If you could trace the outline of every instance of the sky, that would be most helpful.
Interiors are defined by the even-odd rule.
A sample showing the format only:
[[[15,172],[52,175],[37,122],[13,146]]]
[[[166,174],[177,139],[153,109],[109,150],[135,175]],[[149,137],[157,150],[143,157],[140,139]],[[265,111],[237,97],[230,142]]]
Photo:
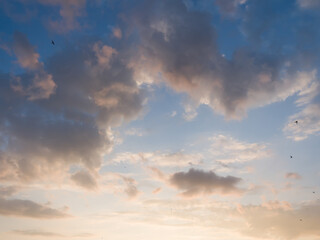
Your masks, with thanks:
[[[0,240],[107,240],[139,240],[144,239],[163,240],[271,240],[320,240],[320,234],[320,44],[320,0],[10,0],[0,0]]]

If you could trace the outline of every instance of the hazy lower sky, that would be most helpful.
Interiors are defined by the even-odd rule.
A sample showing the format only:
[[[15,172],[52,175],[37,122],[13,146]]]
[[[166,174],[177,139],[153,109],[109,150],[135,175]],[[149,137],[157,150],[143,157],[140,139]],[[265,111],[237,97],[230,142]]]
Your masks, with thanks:
[[[320,174],[320,0],[0,0],[0,240],[108,240],[260,240],[313,240],[320,239]]]

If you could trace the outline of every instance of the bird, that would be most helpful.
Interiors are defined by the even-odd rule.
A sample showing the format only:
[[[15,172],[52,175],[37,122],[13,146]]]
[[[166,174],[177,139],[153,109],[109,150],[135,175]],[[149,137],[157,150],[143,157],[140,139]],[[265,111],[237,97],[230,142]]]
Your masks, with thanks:
[[[315,191],[313,191],[313,194],[315,194]]]
[[[55,43],[52,39],[51,44],[54,45],[55,45]]]
[[[290,154],[290,158],[293,158],[292,154],[291,156]]]
[[[296,119],[295,123],[298,124],[298,121]]]

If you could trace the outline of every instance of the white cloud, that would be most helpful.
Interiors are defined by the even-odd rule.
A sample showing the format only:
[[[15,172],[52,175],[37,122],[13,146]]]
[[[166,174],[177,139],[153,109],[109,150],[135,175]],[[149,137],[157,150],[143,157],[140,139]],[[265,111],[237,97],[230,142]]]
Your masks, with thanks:
[[[193,165],[197,165],[201,163],[203,158],[202,154],[196,153],[197,154],[180,152],[168,153],[158,151],[160,152],[149,152],[133,153],[127,152],[118,154],[111,162],[114,163],[127,162],[132,164],[141,163],[158,166],[165,167],[183,167]]]
[[[296,104],[300,109],[300,111],[290,116],[286,125],[283,130],[287,137],[295,141],[299,141],[303,140],[307,138],[311,135],[318,135],[320,131],[320,103],[316,99],[320,92],[319,83],[316,76],[317,72],[315,70],[308,73],[303,73],[298,77],[303,81],[309,83],[297,93],[297,97]],[[298,121],[298,123],[295,122]]]
[[[210,150],[213,155],[217,161],[225,164],[232,163],[242,163],[256,160],[266,158],[270,156],[270,152],[267,148],[267,145],[258,143],[252,143],[242,142],[233,138],[229,136],[221,135],[217,135],[209,139],[213,142],[212,143]]]

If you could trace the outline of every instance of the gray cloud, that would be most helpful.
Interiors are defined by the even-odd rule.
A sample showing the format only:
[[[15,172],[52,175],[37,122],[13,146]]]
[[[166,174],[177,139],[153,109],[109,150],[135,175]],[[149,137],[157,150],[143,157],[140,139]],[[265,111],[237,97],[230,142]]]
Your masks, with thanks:
[[[69,215],[63,211],[61,210],[54,209],[44,205],[39,204],[29,200],[13,199],[8,199],[0,198],[0,215],[11,216],[25,217],[34,218],[47,219],[62,218],[69,217]]]
[[[51,74],[48,74],[44,69],[43,64],[39,60],[39,54],[35,51],[34,47],[30,44],[26,36],[19,32],[15,32],[14,35],[13,49],[19,63],[28,72],[19,76],[15,76],[12,80],[13,84],[11,86],[14,91],[24,96],[27,96],[29,100],[46,99],[48,98],[55,92],[56,86]]]
[[[0,197],[5,198],[3,197],[8,197],[13,195],[21,189],[20,187],[16,186],[0,186]]]
[[[12,80],[10,74],[0,74],[1,81],[0,114],[0,143],[2,147],[0,153],[0,181],[31,181],[43,179],[55,180],[67,173],[71,165],[79,165],[91,171],[95,171],[100,168],[102,159],[112,148],[112,127],[120,125],[122,122],[134,119],[139,115],[144,99],[144,95],[133,79],[132,70],[125,65],[122,54],[111,47],[99,42],[74,43],[73,46],[67,46],[63,51],[59,52],[43,63],[38,62],[39,57],[32,46],[28,43],[22,50],[16,50],[19,62],[26,67],[28,71],[38,71],[39,66],[53,78],[57,87],[50,97],[31,98],[32,92],[27,91],[27,96],[18,91],[16,86],[12,86]],[[20,33],[18,38],[26,42],[26,37]],[[25,80],[25,73],[15,76]],[[21,81],[23,91],[30,88],[24,88],[24,82]],[[28,58],[20,57],[28,54]]]
[[[63,34],[69,31],[80,28],[80,24],[78,23],[77,19],[85,14],[85,12],[86,0],[71,0],[67,1],[61,0],[38,0],[38,2],[44,5],[55,7],[55,6],[60,7],[59,12],[61,19],[57,20],[50,20],[49,23],[49,27],[53,30],[58,33]]]
[[[132,199],[137,197],[140,193],[136,186],[136,182],[133,178],[122,176],[121,176],[126,186],[126,189],[125,187],[124,191],[127,195],[129,199]]]
[[[302,178],[300,174],[293,172],[288,172],[287,174],[286,172],[285,178],[290,179],[294,179],[298,180]]]
[[[212,194],[218,192],[223,194],[234,193],[238,193],[242,191],[235,186],[243,179],[237,177],[229,176],[225,177],[216,175],[214,172],[210,171],[206,172],[201,170],[197,170],[192,168],[187,172],[179,172],[172,175],[169,180],[169,183],[173,186],[181,190],[183,190],[182,195],[186,197],[192,197],[201,194]]]
[[[88,190],[96,190],[98,186],[97,182],[94,176],[87,171],[83,170],[81,170],[72,175],[71,178],[75,183],[81,187],[82,187]]]
[[[172,1],[143,1],[130,19],[139,32],[139,47],[138,56],[134,56],[131,64],[134,68],[136,76],[144,76],[145,82],[165,80],[176,92],[186,92],[198,104],[207,104],[215,110],[229,118],[239,118],[244,117],[248,109],[263,106],[274,102],[281,101],[296,93],[304,87],[307,82],[301,82],[294,77],[297,73],[297,69],[302,69],[304,61],[295,61],[295,53],[281,54],[276,48],[266,51],[257,50],[257,44],[253,44],[246,47],[239,48],[235,51],[230,59],[223,57],[218,48],[216,31],[211,24],[212,18],[209,13],[188,9],[181,0]],[[259,35],[247,22],[253,24],[255,20],[250,11],[255,3],[251,3],[244,19],[244,31],[249,41],[254,41],[255,36]],[[299,52],[301,60],[305,55]],[[157,77],[160,71],[162,78]],[[280,43],[282,49],[284,44]],[[263,2],[262,6],[267,3]],[[249,29],[253,29],[250,33]]]
[[[297,0],[297,2],[301,8],[308,9],[312,9],[320,7],[320,2],[316,0]]]

